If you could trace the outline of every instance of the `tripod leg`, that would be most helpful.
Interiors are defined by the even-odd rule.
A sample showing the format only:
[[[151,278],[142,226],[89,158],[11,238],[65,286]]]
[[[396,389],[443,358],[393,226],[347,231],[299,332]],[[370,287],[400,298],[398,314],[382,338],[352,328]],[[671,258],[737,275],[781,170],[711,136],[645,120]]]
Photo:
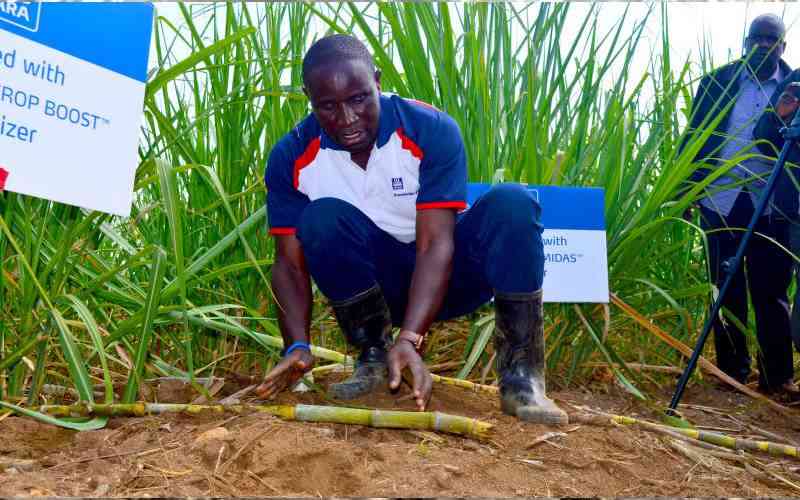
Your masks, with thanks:
[[[722,311],[713,318],[713,332],[717,366],[724,372],[743,384],[750,372],[751,360],[749,353],[745,334],[738,325],[747,323],[748,310],[747,285],[742,265],[733,275],[727,294],[723,297]],[[737,199],[727,217],[723,218],[717,212],[703,208],[702,227],[707,233],[711,278],[718,290],[721,288],[732,267],[732,262],[741,241],[742,232],[725,229],[744,225],[752,212],[752,205],[747,194],[742,192]]]

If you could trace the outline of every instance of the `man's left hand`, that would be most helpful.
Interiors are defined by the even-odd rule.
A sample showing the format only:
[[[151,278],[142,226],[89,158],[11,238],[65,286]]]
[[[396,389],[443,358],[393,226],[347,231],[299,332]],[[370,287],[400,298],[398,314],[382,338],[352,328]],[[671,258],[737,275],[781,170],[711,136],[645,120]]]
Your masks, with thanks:
[[[411,372],[413,379],[413,393],[417,406],[420,411],[424,411],[430,399],[432,388],[432,378],[422,359],[410,342],[401,339],[392,347],[388,354],[389,383],[390,389],[395,390],[400,386],[402,375],[402,371],[407,367]]]

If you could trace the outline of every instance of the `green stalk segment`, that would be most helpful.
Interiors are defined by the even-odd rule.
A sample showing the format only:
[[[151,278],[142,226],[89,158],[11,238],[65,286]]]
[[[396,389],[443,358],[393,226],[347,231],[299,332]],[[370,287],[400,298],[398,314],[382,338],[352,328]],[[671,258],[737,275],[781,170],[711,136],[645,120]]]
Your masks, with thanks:
[[[125,404],[87,404],[65,405],[46,405],[39,408],[41,412],[54,416],[67,417],[99,415],[106,416],[134,416],[141,417],[155,414],[176,413],[197,414],[205,412],[222,413],[228,412],[237,413],[259,412],[267,413],[286,420],[306,422],[352,424],[378,428],[411,429],[440,432],[460,435],[481,440],[487,438],[493,427],[490,423],[466,417],[438,412],[413,412],[386,410],[373,410],[328,406],[306,405],[210,405],[140,403]]]
[[[437,412],[414,412],[387,410],[372,410],[310,405],[297,405],[294,419],[300,421],[340,423],[344,423],[381,428],[414,429],[449,433],[474,437],[481,439],[486,438],[492,426],[485,422],[465,417]]]
[[[458,387],[476,392],[481,392],[491,394],[499,394],[499,387],[490,385],[480,384],[474,383],[466,380],[447,377],[434,374],[430,374],[434,383],[438,383],[455,387]]]

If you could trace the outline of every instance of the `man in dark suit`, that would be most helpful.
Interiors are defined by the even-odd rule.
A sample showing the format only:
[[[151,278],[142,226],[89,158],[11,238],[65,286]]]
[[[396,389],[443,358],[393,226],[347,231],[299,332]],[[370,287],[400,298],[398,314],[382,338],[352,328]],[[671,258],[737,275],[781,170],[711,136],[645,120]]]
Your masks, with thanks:
[[[690,180],[700,183],[719,168],[729,168],[725,174],[715,177],[708,187],[706,196],[699,200],[702,227],[707,233],[712,280],[720,288],[742,236],[754,212],[755,202],[773,163],[759,154],[753,145],[753,131],[757,121],[770,102],[770,97],[791,70],[781,57],[785,48],[785,26],[779,17],[769,14],[757,17],[751,24],[744,45],[745,57],[711,72],[702,79],[694,101],[690,126],[683,147],[703,138],[703,131],[713,127],[713,133],[705,138],[695,158],[700,165]],[[748,287],[755,311],[758,344],[759,386],[762,391],[795,399],[800,396],[800,391],[794,383],[787,292],[791,269],[791,258],[769,239],[788,246],[788,226],[784,221],[770,217],[773,208],[769,207],[756,226],[757,236],[751,240],[743,265],[736,274],[724,302],[722,316],[714,319],[715,345],[718,365],[724,372],[741,382],[745,382],[750,372],[751,359],[742,327],[748,323]]]

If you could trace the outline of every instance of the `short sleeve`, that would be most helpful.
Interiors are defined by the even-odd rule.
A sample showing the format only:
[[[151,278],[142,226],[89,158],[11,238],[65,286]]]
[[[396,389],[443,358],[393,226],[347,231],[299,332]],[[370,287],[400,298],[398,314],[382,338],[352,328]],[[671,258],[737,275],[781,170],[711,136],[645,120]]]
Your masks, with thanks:
[[[296,233],[296,226],[303,209],[309,204],[309,198],[295,188],[293,179],[294,161],[282,142],[279,142],[270,154],[267,164],[265,176],[265,182],[267,193],[267,199],[266,204],[269,229],[269,235],[290,235]]]
[[[420,163],[420,186],[416,206],[418,210],[438,208],[450,208],[460,210],[466,208],[467,171],[465,149],[460,129],[457,124],[450,116],[440,112],[438,116],[438,123],[433,134],[427,137],[421,137],[420,144],[423,156]]]

